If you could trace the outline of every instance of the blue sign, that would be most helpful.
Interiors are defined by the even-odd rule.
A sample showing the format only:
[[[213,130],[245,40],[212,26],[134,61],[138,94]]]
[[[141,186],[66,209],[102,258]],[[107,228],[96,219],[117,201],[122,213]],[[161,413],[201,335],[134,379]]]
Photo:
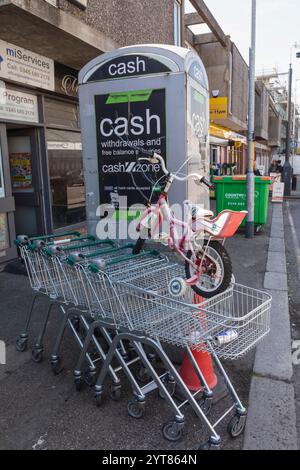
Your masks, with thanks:
[[[293,150],[297,148],[298,144],[298,142],[296,141],[291,141],[291,149],[293,149]]]

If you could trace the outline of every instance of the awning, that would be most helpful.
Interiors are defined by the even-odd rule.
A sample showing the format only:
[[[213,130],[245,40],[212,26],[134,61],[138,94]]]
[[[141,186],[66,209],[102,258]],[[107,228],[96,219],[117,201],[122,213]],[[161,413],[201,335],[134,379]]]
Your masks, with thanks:
[[[211,136],[227,140],[235,141],[236,142],[240,142],[245,145],[247,144],[247,140],[246,137],[231,130],[227,128],[214,124],[210,124],[210,128],[209,130],[210,136]]]
[[[210,135],[209,138],[209,142],[211,145],[222,146],[227,147],[228,145],[228,140],[227,140],[217,137]]]

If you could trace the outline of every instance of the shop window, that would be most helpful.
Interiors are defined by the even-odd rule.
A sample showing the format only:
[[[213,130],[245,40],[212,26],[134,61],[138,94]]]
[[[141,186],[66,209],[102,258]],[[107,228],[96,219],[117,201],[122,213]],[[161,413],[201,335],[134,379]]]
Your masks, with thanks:
[[[85,207],[85,193],[83,173],[83,166],[81,137],[79,133],[68,131],[53,130],[47,129],[47,143],[52,207],[53,225],[55,229],[83,222],[86,220]]]
[[[0,213],[0,250],[5,250],[9,248],[9,244],[8,227],[7,214],[5,213]]]
[[[45,119],[47,127],[58,126],[63,128],[74,129],[80,129],[79,112],[79,106],[75,103],[70,103],[62,101],[45,98]]]

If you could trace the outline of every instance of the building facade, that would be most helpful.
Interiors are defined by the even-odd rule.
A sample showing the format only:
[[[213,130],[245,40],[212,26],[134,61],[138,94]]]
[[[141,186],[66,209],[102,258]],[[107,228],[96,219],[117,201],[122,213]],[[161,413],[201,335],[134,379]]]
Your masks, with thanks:
[[[236,46],[224,32],[204,3],[198,0],[189,0],[196,12],[185,14],[186,40],[187,46],[195,49],[203,62],[207,72],[211,94],[210,135],[210,153],[212,174],[219,175],[243,174],[246,170],[246,141],[248,102],[248,66]],[[210,33],[199,33],[203,24],[209,27]]]
[[[85,197],[78,101],[78,72],[85,64],[98,55],[122,46],[138,43],[167,43],[180,45],[182,40],[182,2],[175,0],[155,0],[150,2],[146,0],[0,0],[0,263],[17,256],[13,242],[17,233],[31,235],[83,228],[85,223]]]

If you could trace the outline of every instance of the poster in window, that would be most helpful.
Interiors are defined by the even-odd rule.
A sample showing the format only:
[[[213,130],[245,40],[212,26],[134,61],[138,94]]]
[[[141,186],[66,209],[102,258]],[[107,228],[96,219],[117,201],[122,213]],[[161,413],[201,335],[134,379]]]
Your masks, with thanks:
[[[31,153],[11,153],[10,156],[10,161],[11,175],[12,185],[13,191],[33,191],[32,178],[32,158]]]

